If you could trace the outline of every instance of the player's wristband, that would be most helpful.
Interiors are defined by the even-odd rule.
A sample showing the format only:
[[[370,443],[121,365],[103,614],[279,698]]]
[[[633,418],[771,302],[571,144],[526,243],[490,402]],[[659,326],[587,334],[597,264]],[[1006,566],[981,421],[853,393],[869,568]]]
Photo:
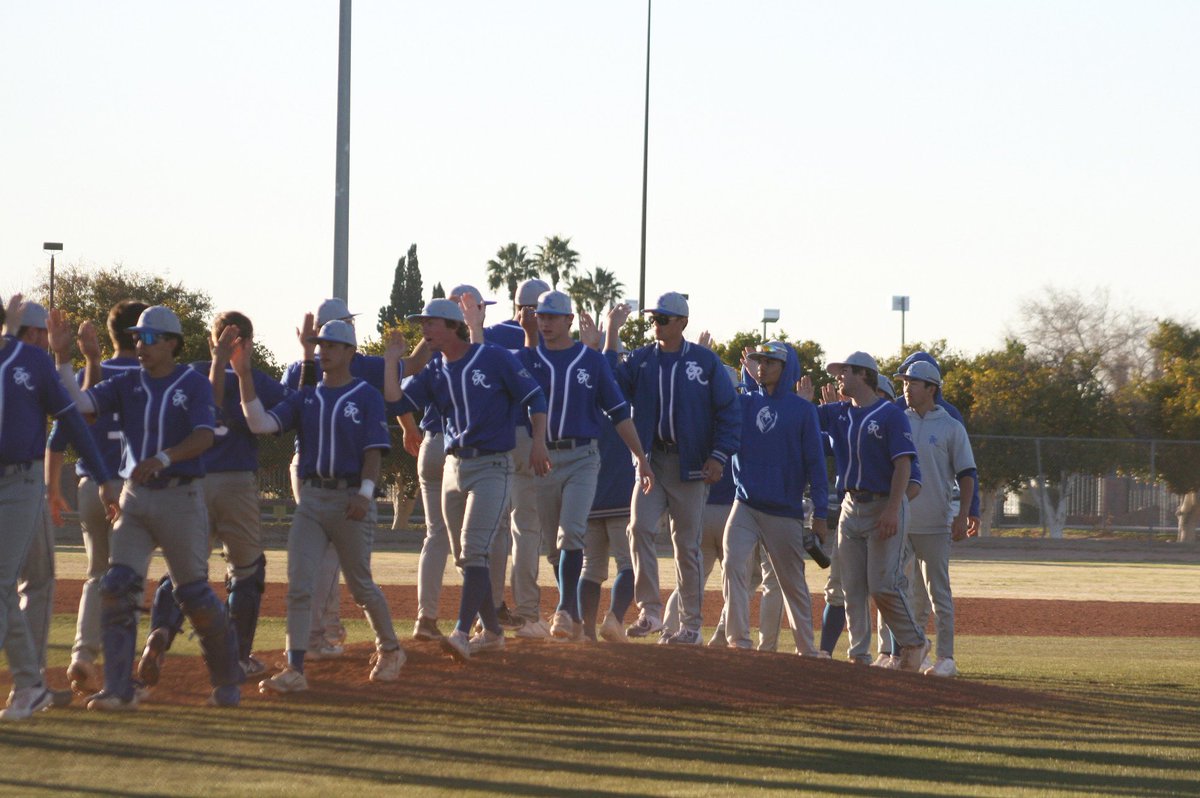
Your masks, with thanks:
[[[169,455],[164,450],[159,452],[155,455],[155,459],[162,463],[163,467],[168,467],[171,465],[172,461]]]
[[[375,484],[373,480],[365,479],[361,481],[361,486],[358,494],[369,500],[374,499],[375,489]]]

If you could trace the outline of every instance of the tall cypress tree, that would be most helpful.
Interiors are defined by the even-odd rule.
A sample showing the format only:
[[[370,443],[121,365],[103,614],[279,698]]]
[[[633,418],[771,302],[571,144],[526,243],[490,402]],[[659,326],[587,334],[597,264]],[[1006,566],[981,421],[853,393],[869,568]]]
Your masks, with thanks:
[[[414,313],[419,313],[423,305],[421,298],[422,290],[422,281],[417,260],[416,247],[415,243],[410,246],[406,256],[402,256],[397,263],[388,305],[380,308],[378,317],[377,330],[382,334],[388,329],[398,326],[405,316]]]

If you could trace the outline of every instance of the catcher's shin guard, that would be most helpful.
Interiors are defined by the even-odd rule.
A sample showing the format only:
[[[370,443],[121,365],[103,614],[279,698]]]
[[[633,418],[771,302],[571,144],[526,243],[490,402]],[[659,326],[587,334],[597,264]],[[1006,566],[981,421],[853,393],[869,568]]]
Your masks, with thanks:
[[[226,582],[228,616],[237,634],[239,660],[246,661],[252,653],[260,609],[262,596],[265,591],[265,573],[266,559],[264,554],[249,566],[241,568],[233,568]]]
[[[104,668],[105,692],[117,695],[128,702],[133,696],[132,669],[135,651],[138,621],[138,610],[143,588],[143,580],[132,568],[121,564],[113,564],[100,581],[102,640],[104,655]]]
[[[239,684],[246,679],[239,662],[236,632],[229,622],[224,606],[205,580],[199,580],[176,588],[175,596],[197,633],[203,658],[208,668],[212,687],[218,687]]]
[[[150,612],[150,631],[161,629],[166,630],[166,650],[169,650],[174,638],[182,629],[184,618],[184,614],[177,601],[174,591],[174,585],[169,574],[164,574],[160,580],[153,599]]]

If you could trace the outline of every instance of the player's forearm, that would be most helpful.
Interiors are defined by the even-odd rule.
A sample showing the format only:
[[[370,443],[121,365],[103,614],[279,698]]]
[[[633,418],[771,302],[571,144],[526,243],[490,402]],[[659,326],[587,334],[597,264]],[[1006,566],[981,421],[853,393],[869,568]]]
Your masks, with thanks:
[[[162,450],[169,458],[171,462],[179,462],[193,459],[199,456],[213,445],[214,435],[212,429],[200,428],[195,429],[176,445]]]
[[[275,418],[266,412],[260,400],[256,397],[247,402],[243,393],[241,405],[248,427],[253,434],[272,434],[280,431],[279,423]],[[248,381],[243,380],[242,386]]]
[[[970,476],[963,476],[958,478],[959,494],[960,495],[958,516],[964,520],[970,517],[970,508],[971,502],[966,498],[972,495],[975,489],[975,479]]]
[[[57,497],[61,492],[61,471],[65,458],[64,453],[47,449],[45,453],[44,468],[44,477],[48,497]]]
[[[57,368],[62,382],[65,389],[74,402],[78,410],[84,414],[92,414],[96,413],[95,406],[90,397],[81,390],[75,379],[71,363],[68,361],[63,363],[59,363]]]
[[[642,461],[646,456],[635,427],[631,419],[627,418],[615,425],[615,429],[618,435],[629,449],[635,460]]]
[[[400,369],[397,359],[385,355],[383,365],[383,394],[385,401],[389,403],[396,402],[404,397],[399,375]]]
[[[360,476],[363,482],[369,481],[374,485],[378,484],[381,472],[381,462],[382,454],[380,449],[369,449],[364,452],[363,463]]]
[[[85,390],[99,383],[103,378],[101,362],[100,358],[85,352],[85,362],[83,386]]]
[[[547,425],[547,414],[544,412],[534,412],[530,414],[531,432],[531,437],[533,441],[540,441],[544,443],[547,439],[546,435]]]
[[[911,457],[903,456],[893,461],[893,472],[889,490],[888,507],[898,511],[909,484],[911,473]]]
[[[420,371],[428,362],[432,356],[432,352],[424,339],[420,339],[408,357],[403,360],[404,365],[403,376],[410,376]]]
[[[224,363],[214,356],[210,364],[209,380],[212,388],[215,403],[220,407],[224,404],[225,386],[225,380],[226,372]]]

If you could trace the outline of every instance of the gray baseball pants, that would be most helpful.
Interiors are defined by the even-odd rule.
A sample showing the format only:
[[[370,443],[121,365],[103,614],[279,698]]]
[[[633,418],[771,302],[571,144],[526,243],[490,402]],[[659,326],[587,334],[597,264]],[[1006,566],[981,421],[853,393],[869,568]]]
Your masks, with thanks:
[[[344,517],[349,499],[358,492],[356,488],[333,489],[300,485],[301,500],[294,516],[288,539],[287,650],[305,649],[310,640],[312,616],[313,585],[326,549],[330,543],[336,549],[349,588],[358,606],[362,607],[374,634],[377,649],[387,651],[399,648],[386,599],[372,577],[370,562],[376,519],[375,502],[371,501],[367,517],[359,522]]]
[[[936,656],[940,658],[954,658],[954,603],[950,585],[949,566],[951,546],[951,536],[948,530],[944,533],[909,535],[909,543],[914,553],[923,578],[923,590],[918,585],[916,607],[917,624],[924,630],[928,621],[931,601],[935,621],[936,637]]]
[[[80,478],[77,489],[78,511],[87,562],[86,579],[82,587],[78,611],[75,641],[72,650],[72,659],[94,663],[102,655],[100,582],[108,567],[112,526],[106,516],[106,512],[100,497],[99,485],[87,476]],[[113,480],[111,484],[120,487],[120,480]]]
[[[733,504],[717,504],[705,503],[702,515],[702,523],[700,547],[703,564],[704,585],[716,564],[721,563],[723,568],[724,555],[723,544],[725,527]],[[663,631],[674,633],[680,626],[680,599],[678,586],[669,596],[665,606],[663,621]]]
[[[726,611],[726,636],[732,647],[751,649],[749,614],[749,590],[746,565],[759,541],[763,544],[777,576],[798,654],[815,657],[811,601],[804,575],[805,554],[803,543],[804,528],[802,520],[766,514],[735,500],[725,531],[725,547],[728,559],[723,576],[723,589]]]
[[[511,453],[506,453],[463,459],[451,454],[446,459],[443,481],[442,508],[456,565],[460,568],[489,566],[489,553],[501,519],[508,507],[508,494],[513,465]]]
[[[314,578],[311,603],[310,636],[307,650],[313,650],[340,642],[345,636],[345,630],[340,621],[340,592],[339,588],[340,566],[336,548],[328,541]],[[301,495],[298,468],[299,456],[297,452],[290,463],[290,474],[294,500],[299,506]]]
[[[700,546],[703,513],[709,487],[702,481],[682,481],[678,454],[653,448],[649,457],[656,483],[649,494],[643,494],[639,486],[635,484],[631,503],[630,546],[635,574],[635,598],[642,614],[660,619],[663,613],[655,539],[659,521],[664,513],[669,514],[671,538],[681,602],[681,627],[698,632],[702,624],[701,608],[705,578]]]
[[[543,528],[540,517],[538,492],[540,480],[528,465],[532,441],[529,433],[522,425],[516,428],[516,446],[512,453],[514,466],[510,487],[511,513],[506,515],[501,523],[510,527],[512,555],[511,582],[515,613],[521,617],[536,621],[540,619],[540,591],[538,580],[543,545],[552,546],[557,523],[553,523]],[[509,540],[499,540],[495,545],[499,568],[493,560],[491,575],[494,587],[499,583],[499,591],[494,590],[497,608],[503,598],[504,570],[504,553],[509,547]]]
[[[551,471],[535,481],[540,530],[555,531],[557,549],[562,550],[584,550],[588,518],[594,498],[600,466],[599,448],[593,443],[575,449],[549,451]]]
[[[209,473],[206,477],[204,492],[211,534],[222,543],[228,577],[248,578],[254,574],[259,559],[263,554],[260,501],[257,472],[251,471]]]
[[[33,528],[34,535],[26,556],[18,586],[21,608],[26,617],[40,668],[45,669],[48,639],[53,615],[53,604],[56,580],[55,569],[55,534],[50,516],[43,499],[41,510]]]
[[[751,558],[749,565],[751,573],[757,567],[761,576],[762,592],[759,607],[759,638],[758,651],[776,651],[784,612],[784,598],[779,580],[765,547],[760,544],[757,548],[756,556]]]
[[[850,639],[850,659],[869,657],[870,639],[869,620],[865,632],[861,627],[861,617],[855,614],[866,611],[869,619],[868,598],[874,600],[900,646],[909,647],[924,644],[924,632],[917,626],[907,593],[908,584],[903,571],[903,563],[908,515],[908,499],[902,499],[897,533],[886,539],[879,538],[878,525],[886,500],[878,498],[870,502],[857,502],[848,492],[843,502],[839,526],[839,555]]]
[[[442,433],[426,431],[417,458],[418,474],[426,527],[426,533],[419,556],[417,593],[418,617],[437,619],[446,563],[450,550],[450,543],[442,511],[441,499],[443,484],[443,474],[446,458]]]
[[[616,573],[632,568],[632,561],[629,549],[628,528],[629,516],[589,519],[585,536],[584,555],[581,579],[603,584],[609,577],[609,561],[610,553],[616,564]]]
[[[34,686],[42,682],[41,668],[28,622],[20,607],[17,584],[22,565],[31,546],[36,529],[40,526],[45,504],[43,466],[42,461],[35,461],[30,468],[0,478],[0,553],[0,623],[0,638],[13,678],[13,687],[19,689]]]

